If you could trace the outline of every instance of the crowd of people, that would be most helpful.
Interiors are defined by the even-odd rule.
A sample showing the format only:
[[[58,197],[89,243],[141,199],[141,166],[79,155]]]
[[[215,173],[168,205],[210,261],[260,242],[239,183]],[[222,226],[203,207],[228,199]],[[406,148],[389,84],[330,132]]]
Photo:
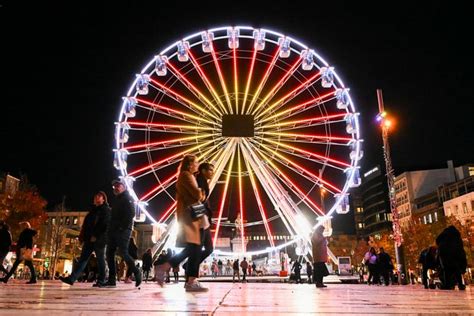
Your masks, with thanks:
[[[93,206],[85,218],[78,238],[82,245],[82,251],[70,274],[56,277],[62,282],[71,285],[80,280],[95,279],[94,287],[116,288],[117,279],[128,283],[135,281],[135,287],[140,286],[144,274],[144,281],[148,281],[153,269],[154,279],[161,287],[166,282],[171,282],[171,272],[175,283],[179,280],[180,265],[185,269],[185,290],[191,292],[203,292],[209,290],[198,281],[200,275],[209,275],[215,278],[219,276],[232,276],[233,281],[246,282],[249,275],[264,275],[266,268],[246,259],[212,259],[209,264],[205,260],[214,251],[211,235],[212,208],[209,201],[210,188],[209,183],[214,174],[214,165],[207,163],[199,164],[198,157],[188,154],[182,160],[178,168],[176,191],[178,229],[177,246],[183,248],[181,252],[175,253],[170,249],[164,250],[153,260],[152,250],[148,249],[141,257],[142,267],[135,263],[139,259],[138,248],[132,235],[135,212],[134,202],[127,190],[127,184],[121,179],[113,180],[112,185],[115,198],[110,208],[106,192],[98,191],[93,197]],[[422,265],[422,282],[426,288],[430,288],[430,273],[437,272],[441,283],[441,288],[452,289],[457,285],[460,290],[466,289],[461,275],[466,271],[467,263],[460,232],[453,226],[449,226],[436,238],[436,244],[422,251],[418,262]],[[291,272],[296,283],[301,283],[301,272],[305,263],[308,283],[314,282],[317,288],[324,288],[323,278],[329,274],[326,264],[328,260],[327,241],[323,234],[324,226],[319,226],[313,232],[311,236],[313,262],[294,261],[291,267]],[[364,256],[361,277],[363,282],[364,269],[368,270],[367,284],[388,285],[394,282],[394,265],[390,256],[382,249],[370,248]],[[22,261],[30,271],[30,280],[26,283],[33,284],[37,282],[35,271],[32,261],[33,239],[37,234],[28,222],[21,222],[23,229],[16,244],[16,260],[8,271],[1,263],[0,270],[5,275],[0,281],[7,283]],[[7,224],[0,221],[0,263],[4,261],[12,246],[12,238]],[[117,261],[117,252],[122,259]]]

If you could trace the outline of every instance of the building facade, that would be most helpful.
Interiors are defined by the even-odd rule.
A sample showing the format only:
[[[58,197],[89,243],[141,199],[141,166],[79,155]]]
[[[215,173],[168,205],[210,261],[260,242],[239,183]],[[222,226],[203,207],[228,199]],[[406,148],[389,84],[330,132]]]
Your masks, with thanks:
[[[474,220],[474,191],[466,194],[459,196],[444,202],[443,207],[445,216],[455,216],[462,224],[466,224],[466,222]]]

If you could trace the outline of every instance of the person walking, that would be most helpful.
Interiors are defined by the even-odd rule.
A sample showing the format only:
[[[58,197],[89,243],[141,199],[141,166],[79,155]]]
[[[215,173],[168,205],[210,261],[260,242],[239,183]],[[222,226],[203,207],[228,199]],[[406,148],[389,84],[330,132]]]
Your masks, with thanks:
[[[389,254],[384,251],[384,248],[381,247],[379,250],[378,261],[378,267],[380,274],[380,276],[382,276],[385,286],[388,286],[390,283],[390,270],[394,270],[393,269],[392,259]]]
[[[106,233],[110,216],[110,208],[107,200],[107,196],[103,191],[99,191],[94,196],[93,205],[91,210],[85,217],[79,236],[79,240],[82,244],[82,250],[81,255],[71,274],[67,277],[60,276],[59,279],[64,283],[71,285],[79,278],[87,266],[92,253],[95,252],[98,269],[98,278],[97,283],[93,286],[97,286],[105,283],[105,259]]]
[[[314,264],[314,282],[316,283],[316,287],[321,288],[328,287],[323,284],[323,277],[329,275],[329,272],[326,266],[326,263],[328,259],[327,248],[327,241],[323,234],[324,230],[324,226],[318,226],[314,231],[311,238],[312,245],[312,249]]]
[[[308,282],[308,284],[311,284],[312,282],[313,268],[310,261],[307,261],[306,264],[306,270]]]
[[[230,259],[228,259],[226,263],[225,270],[225,275],[229,276],[231,275],[232,267],[233,267],[232,263]]]
[[[433,285],[429,284],[428,271],[430,269],[434,270],[438,268],[437,253],[437,247],[435,246],[431,246],[429,247],[424,249],[420,254],[419,258],[418,263],[422,265],[422,285],[423,283],[425,289],[429,289]]]
[[[141,284],[142,278],[140,270],[136,267],[133,259],[129,253],[129,246],[130,238],[132,234],[135,211],[134,203],[127,190],[126,184],[124,180],[118,179],[112,182],[113,191],[116,197],[114,202],[112,205],[112,209],[108,233],[108,241],[106,253],[108,268],[109,266],[109,280],[102,286],[111,288],[116,287],[116,265],[115,256],[118,249],[121,252],[123,260],[125,261],[129,270],[135,275],[135,286],[137,287]]]
[[[243,279],[242,277],[242,282],[247,282],[246,275],[247,277],[248,266],[249,266],[247,261],[246,258],[247,257],[244,257],[242,262],[240,264],[241,269],[242,267]]]
[[[135,262],[138,258],[138,248],[135,242],[135,241],[134,237],[130,237],[129,245],[129,249],[128,251],[130,256],[134,261],[134,265],[135,263]],[[125,277],[124,282],[127,283],[132,283],[131,276],[133,271],[131,269],[127,268],[126,276]]]
[[[219,259],[218,262],[218,275],[221,276],[223,275],[223,263],[221,259]]]
[[[459,290],[465,290],[466,287],[461,276],[465,273],[467,266],[467,260],[460,232],[452,225],[442,231],[436,239],[436,243],[438,247],[438,253],[441,269],[440,277],[442,284],[442,289],[454,289],[455,285],[458,285]]]
[[[185,247],[182,251],[176,255],[170,258],[164,263],[157,266],[157,273],[156,277],[159,284],[163,286],[165,279],[165,272],[172,267],[176,267],[188,257],[186,272],[188,279],[185,285],[186,291],[191,292],[203,292],[209,290],[198,283],[199,271],[199,266],[202,256],[201,220],[192,218],[192,213],[191,206],[197,203],[205,201],[205,192],[198,187],[196,179],[193,174],[198,171],[199,162],[196,156],[192,155],[186,155],[180,163],[178,170],[178,178],[176,184],[176,201],[177,203],[176,210],[178,226],[178,235],[176,244],[180,247]]]
[[[29,268],[30,272],[30,279],[26,284],[32,284],[37,283],[35,270],[32,261],[33,237],[37,235],[37,231],[31,228],[31,224],[28,222],[20,222],[21,226],[23,227],[23,231],[20,233],[18,241],[16,245],[16,259],[12,267],[5,277],[0,280],[2,282],[7,283],[9,279],[15,272],[21,262],[24,261],[24,264]]]
[[[143,253],[142,260],[143,264],[142,268],[143,270],[143,274],[145,282],[147,282],[152,265],[152,257],[151,248],[148,248],[144,254]]]
[[[214,165],[205,162],[200,164],[198,168],[198,172],[196,176],[196,180],[199,188],[204,192],[205,198],[202,202],[206,207],[206,214],[200,217],[199,221],[200,223],[200,230],[202,250],[200,259],[199,264],[200,264],[214,251],[213,244],[211,233],[211,227],[212,211],[209,199],[210,190],[209,186],[209,182],[214,175]]]
[[[180,269],[179,266],[179,265],[172,268],[174,279],[174,283],[179,283],[179,273]]]
[[[377,255],[374,247],[371,247],[368,252],[364,255],[364,263],[368,268],[369,273],[368,278],[367,284],[369,285],[374,284],[379,284],[378,272],[377,265]]]
[[[12,239],[9,227],[4,221],[1,221],[0,224],[0,271],[2,271],[5,275],[9,273],[3,265],[3,263],[10,250],[11,245],[12,243]]]
[[[252,275],[256,275],[256,271],[257,267],[255,262],[253,260],[252,265]]]
[[[237,260],[234,260],[233,265],[233,281],[235,284],[235,276],[237,275],[238,280],[240,283],[240,274],[239,259],[235,259]]]
[[[301,280],[301,271],[302,265],[298,262],[300,261],[296,260],[295,261],[292,266],[291,271],[293,271],[295,276],[295,281],[298,285],[298,283],[302,283]]]

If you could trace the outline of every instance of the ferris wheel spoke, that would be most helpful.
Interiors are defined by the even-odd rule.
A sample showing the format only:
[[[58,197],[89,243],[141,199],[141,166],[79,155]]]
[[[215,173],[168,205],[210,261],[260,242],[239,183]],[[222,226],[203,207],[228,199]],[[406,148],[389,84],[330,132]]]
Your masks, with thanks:
[[[251,183],[252,188],[256,199],[258,208],[268,237],[269,242],[271,247],[275,247],[275,244],[273,239],[273,235],[270,228],[269,222],[267,218],[266,212],[258,189],[256,181],[250,167],[248,160],[244,159]]]
[[[171,72],[183,83],[183,85],[187,87],[189,91],[206,104],[208,108],[212,111],[218,116],[222,116],[222,114],[221,110],[214,105],[195,85],[191,83],[189,79],[175,67],[173,65],[169,60],[167,60],[167,64],[170,68]]]
[[[214,142],[214,140],[210,140],[187,149],[176,154],[172,155],[153,163],[135,170],[129,173],[129,175],[134,177],[143,172],[143,171],[152,170],[157,167],[166,163],[178,157],[181,157],[198,149],[206,146]]]
[[[252,155],[252,150],[249,146],[248,142],[244,138],[243,142],[246,146],[242,146],[243,152],[246,159],[249,163],[271,201],[280,217],[280,218],[288,231],[292,236],[296,235],[296,231],[292,222],[291,215],[292,211],[291,210],[292,206],[291,199],[283,190],[283,189],[276,179],[271,175],[259,159],[255,159],[256,155]]]
[[[312,117],[299,120],[289,121],[285,121],[277,123],[261,126],[256,126],[256,132],[260,129],[267,128],[274,128],[278,131],[285,131],[297,129],[310,127],[314,126],[331,124],[343,122],[345,117],[346,117],[347,113],[341,113],[337,114],[333,114],[329,115]]]
[[[177,203],[175,200],[170,207],[164,212],[162,216],[158,221],[158,223],[163,223],[167,221],[168,219],[173,213],[176,209]]]
[[[320,79],[320,71],[309,78],[305,81],[301,83],[295,88],[273,103],[268,106],[262,107],[262,111],[256,114],[255,119],[257,120],[263,116],[270,111],[274,109],[274,111],[278,110],[284,103],[291,100],[307,89],[317,81],[316,79]]]
[[[198,104],[183,96],[172,89],[159,82],[152,78],[150,78],[150,85],[159,91],[166,95],[167,95],[190,110],[199,115],[201,115],[204,113],[216,120],[220,122],[220,117],[208,111],[204,108]]]
[[[130,127],[130,130],[136,129],[137,130],[144,130],[154,132],[161,132],[184,133],[190,133],[190,131],[194,131],[196,133],[201,133],[204,131],[210,131],[219,132],[220,130],[216,128],[212,127],[195,125],[168,124],[165,123],[149,122],[127,121],[127,123]]]
[[[156,186],[139,198],[140,201],[148,202],[161,193],[171,186],[175,184],[177,180],[177,176],[178,174],[177,173],[172,176],[161,182]]]
[[[335,99],[335,92],[331,92],[312,99],[299,104],[295,105],[289,107],[284,110],[281,110],[272,115],[269,113],[258,120],[257,124],[262,124],[267,121],[274,120],[283,116],[287,119],[293,116],[322,105],[334,99]],[[284,102],[280,108],[289,103],[288,102]]]
[[[247,78],[245,90],[244,94],[244,98],[242,103],[241,114],[244,114],[245,112],[245,105],[247,100],[248,94],[249,89],[252,77],[254,70],[255,62],[256,60],[257,50],[254,44],[253,49],[253,51],[251,60],[249,72]]]
[[[234,78],[234,85],[235,101],[236,111],[237,115],[239,112],[238,99],[239,101],[238,95],[239,97],[238,82],[238,76],[237,59],[237,55],[236,48],[234,45],[233,50],[233,58]]]
[[[334,136],[309,134],[290,133],[278,132],[269,132],[263,131],[255,134],[258,135],[265,135],[265,137],[274,140],[281,140],[284,142],[298,142],[310,144],[321,144],[334,145],[349,146],[351,141],[353,141],[353,138],[349,137]]]
[[[315,181],[325,185],[328,189],[331,189],[337,193],[341,193],[341,189],[337,188],[337,187],[318,176],[313,173],[300,165],[296,163],[284,155],[279,153],[278,151],[275,151],[271,148],[261,143],[260,144],[256,144],[262,147],[263,148],[272,155],[276,156],[282,160],[278,160],[279,163],[284,163],[290,166],[290,165],[301,174],[307,175]]]
[[[225,205],[228,188],[234,159],[235,155],[235,150],[232,150],[232,155],[230,159],[229,170],[226,177],[224,189],[221,200],[219,210],[216,228],[213,240],[213,244],[214,248],[216,247],[217,239],[219,235],[219,230],[222,217],[223,211]]]
[[[190,123],[196,123],[196,121],[200,122],[204,122],[212,126],[220,124],[211,121],[200,116],[195,115],[181,111],[175,110],[170,107],[148,101],[144,99],[140,98],[136,98],[137,102],[139,102],[139,106],[141,105],[142,107],[161,114]],[[144,105],[148,106],[149,108],[145,107]]]
[[[243,193],[242,186],[242,173],[241,158],[241,154],[240,145],[239,145],[237,150],[238,154],[238,172],[239,176],[238,178],[239,200],[240,216],[241,220],[240,227],[243,252],[246,252],[246,246],[244,241],[245,239],[244,225],[243,225],[245,220],[244,213]]]
[[[289,145],[280,141],[275,141],[265,138],[257,137],[260,139],[274,145],[273,148],[283,147],[289,150],[293,155],[293,151],[302,154],[301,158],[307,159],[307,157],[312,157],[317,158],[316,162],[323,164],[333,163],[332,167],[343,170],[352,166],[345,162],[325,156],[315,153],[310,151],[304,150],[295,146]],[[337,164],[340,167],[336,167]]]
[[[211,94],[215,100],[217,104],[219,104],[221,108],[223,113],[228,114],[227,108],[226,108],[215,89],[197,60],[189,49],[187,51],[191,61],[193,65],[198,72],[201,78],[205,84]]]
[[[291,180],[289,176],[282,171],[272,160],[271,157],[267,156],[263,151],[255,149],[254,145],[248,144],[254,148],[256,153],[261,157],[263,161],[265,161],[271,165],[273,169],[270,169],[271,172],[275,174],[275,176],[279,178],[283,178],[284,181],[282,181],[288,188],[292,190],[294,194],[300,198],[314,213],[320,215],[324,215],[324,213],[319,205],[318,205],[306,194],[303,191],[295,182]]]
[[[214,136],[211,134],[207,134],[203,135],[195,135],[186,137],[176,138],[176,139],[160,141],[151,143],[147,142],[123,147],[123,149],[124,149],[130,152],[136,149],[148,148],[159,147],[159,146],[166,147],[171,144],[178,143],[180,143],[182,147],[183,146],[187,146],[191,144],[196,144],[199,139],[208,138]]]
[[[290,78],[294,73],[297,68],[300,64],[302,59],[300,55],[295,62],[293,64],[284,74],[280,79],[267,94],[259,103],[258,105],[252,112],[253,115],[257,114],[260,110],[263,106],[264,108],[267,103],[267,101],[270,101],[278,92]]]
[[[213,47],[211,50],[211,54],[213,58],[214,64],[218,74],[219,80],[225,96],[230,112],[230,114],[233,114],[233,110],[229,95],[225,81],[224,77],[221,70],[217,55]]]
[[[262,89],[266,82],[269,77],[270,74],[276,63],[280,49],[281,48],[277,48],[273,56],[271,61],[268,66],[261,80],[257,89],[253,95],[252,101],[251,102],[248,108],[246,114],[250,114],[256,102],[257,101]]]

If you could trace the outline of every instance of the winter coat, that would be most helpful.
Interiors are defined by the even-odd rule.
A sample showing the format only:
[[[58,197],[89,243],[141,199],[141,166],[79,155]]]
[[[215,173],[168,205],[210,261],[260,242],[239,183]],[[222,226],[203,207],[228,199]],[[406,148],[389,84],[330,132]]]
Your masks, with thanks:
[[[130,240],[128,250],[129,254],[133,259],[137,260],[138,258],[138,248],[136,244]]]
[[[245,271],[248,269],[248,262],[245,260],[243,260],[240,264],[240,266],[244,272]]]
[[[118,195],[112,205],[112,209],[110,219],[109,230],[109,234],[112,234],[126,230],[133,230],[133,226],[135,211],[134,203],[131,197],[126,190]]]
[[[210,190],[207,179],[202,175],[200,174],[198,174],[196,178],[197,182],[199,188],[203,189],[206,197],[206,200],[203,202],[206,206],[207,211],[206,214],[210,220],[212,217],[212,211],[211,206],[209,200],[209,196]]]
[[[24,248],[33,249],[33,238],[36,234],[37,236],[37,231],[34,230],[29,228],[25,228],[20,234],[17,244],[17,249]]]
[[[316,231],[313,234],[311,239],[312,245],[313,261],[316,262],[327,262],[328,258],[327,247],[327,241],[323,234]]]
[[[143,265],[143,270],[150,270],[150,269],[152,265],[152,257],[150,253],[146,252],[145,252],[142,257]]]
[[[467,260],[465,251],[463,247],[463,242],[460,234],[458,230],[453,226],[449,226],[437,237],[436,242],[438,249],[438,253],[441,264],[443,268],[456,271],[462,273],[464,273],[467,267]]]
[[[201,191],[197,184],[196,178],[188,171],[183,171],[179,174],[176,186],[177,191],[176,194],[177,207],[176,211],[178,224],[177,246],[185,246],[186,243],[201,245],[200,226],[200,220],[193,220],[189,208],[193,204],[199,202],[201,195]]]
[[[94,205],[91,210],[86,216],[83,223],[79,237],[80,242],[90,242],[92,237],[96,237],[96,243],[100,243],[105,245],[105,237],[110,217],[110,207],[105,202],[104,204],[97,206]]]
[[[12,239],[10,231],[6,230],[8,229],[0,229],[0,252],[8,252],[12,243]]]
[[[393,267],[391,263],[391,260],[390,255],[384,252],[382,253],[380,253],[377,260],[378,264],[381,269],[388,270],[393,269]]]

